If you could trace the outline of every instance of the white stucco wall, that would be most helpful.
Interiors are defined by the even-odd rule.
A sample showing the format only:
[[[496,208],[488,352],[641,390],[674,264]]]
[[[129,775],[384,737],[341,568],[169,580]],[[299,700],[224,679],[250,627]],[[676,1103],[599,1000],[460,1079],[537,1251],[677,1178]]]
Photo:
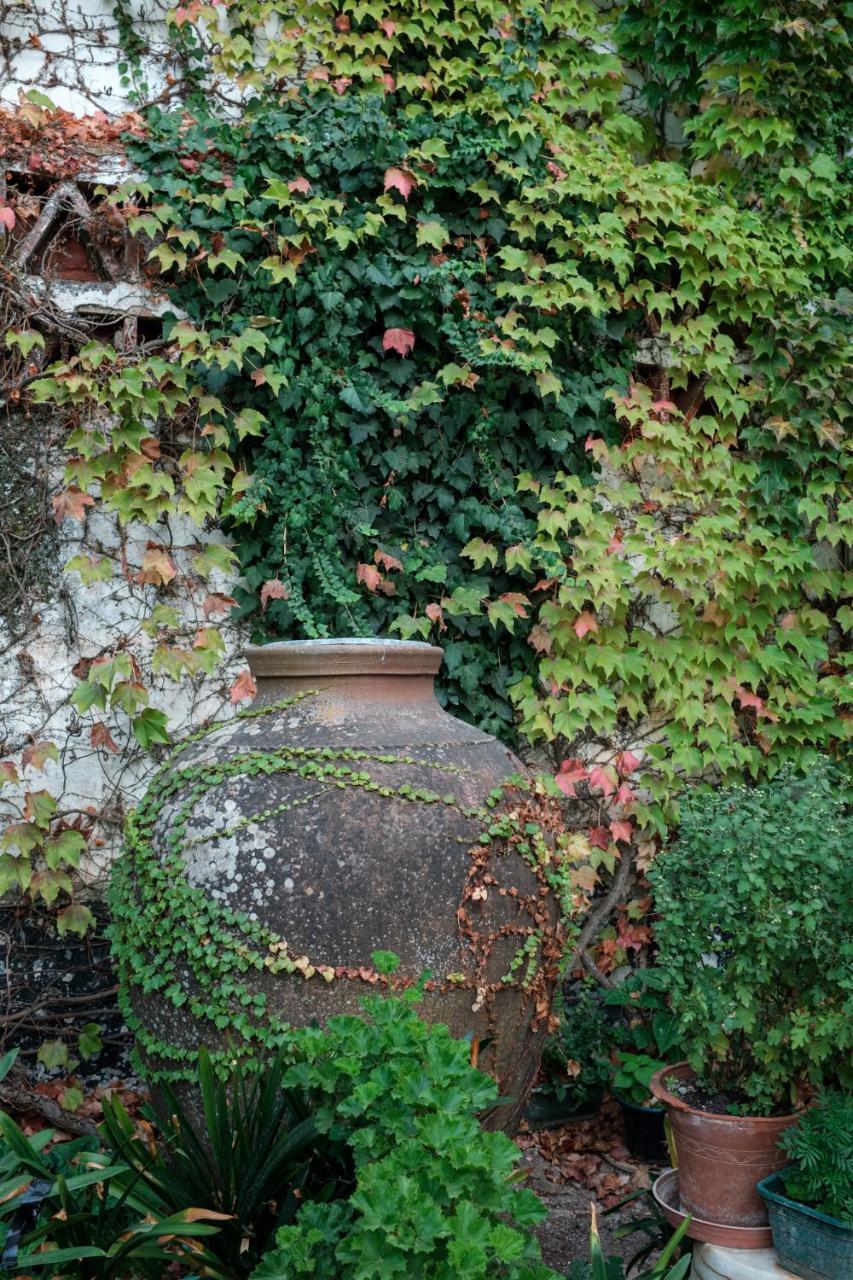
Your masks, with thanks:
[[[81,116],[96,110],[118,115],[132,106],[120,72],[119,35],[113,0],[0,0],[0,35],[9,49],[5,57],[0,51],[0,102],[17,103],[21,92],[34,88],[46,94],[57,106]],[[164,88],[167,65],[164,16],[168,6],[157,0],[125,0],[124,7],[135,29],[152,52],[141,68],[152,97]]]
[[[119,847],[124,816],[144,789],[154,763],[130,736],[126,718],[97,716],[108,724],[119,751],[90,745],[91,717],[78,715],[69,700],[79,677],[71,670],[80,662],[126,648],[138,659],[153,706],[167,712],[176,737],[210,717],[230,713],[229,688],[245,665],[240,655],[244,635],[219,613],[205,619],[202,606],[209,593],[233,594],[234,580],[221,573],[205,584],[193,578],[191,556],[206,542],[223,540],[217,530],[201,531],[178,517],[151,529],[137,526],[123,531],[128,570],[103,583],[83,584],[78,574],[61,569],[75,554],[110,555],[122,542],[117,521],[97,508],[89,508],[82,523],[67,518],[59,528],[52,584],[45,598],[32,601],[32,622],[24,633],[0,619],[0,757],[20,761],[20,752],[34,741],[54,741],[61,754],[41,771],[28,767],[21,786],[6,785],[0,797],[0,823],[18,820],[24,789],[49,789],[69,816],[80,810],[96,820],[89,873],[102,872]],[[0,0],[0,102],[13,110],[31,88],[47,95],[56,106],[83,117],[99,110],[115,116],[135,106],[121,80],[118,30],[112,0]],[[153,588],[132,582],[149,540],[166,547],[188,587],[157,597],[180,611],[182,635],[174,642],[190,648],[199,627],[217,626],[225,645],[225,660],[214,676],[183,677],[179,682],[151,674],[151,657],[157,641],[141,627],[155,598]],[[156,0],[125,0],[135,28],[153,52],[143,65],[147,99],[157,96],[166,83],[165,5]],[[137,280],[94,286],[51,281],[49,290],[56,305],[69,313],[90,294],[109,311],[139,311],[141,287]],[[61,449],[48,459],[34,456],[32,467],[48,465],[54,492],[63,488]],[[1,429],[15,431],[16,411],[0,408]],[[108,173],[111,158],[104,156],[101,167]],[[145,310],[159,312],[161,299]]]

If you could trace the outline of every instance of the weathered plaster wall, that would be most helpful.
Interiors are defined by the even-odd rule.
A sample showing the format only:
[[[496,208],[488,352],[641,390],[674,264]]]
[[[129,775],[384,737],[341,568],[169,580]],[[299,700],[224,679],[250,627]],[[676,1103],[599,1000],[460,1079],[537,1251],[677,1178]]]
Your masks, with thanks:
[[[230,687],[241,668],[242,634],[219,613],[204,615],[204,603],[212,591],[231,596],[235,583],[222,574],[205,585],[192,577],[191,556],[206,542],[223,540],[218,530],[200,531],[177,517],[152,528],[132,527],[121,533],[116,521],[97,508],[89,508],[83,521],[53,522],[49,498],[63,487],[61,438],[49,416],[31,408],[28,416],[11,401],[0,407],[0,429],[9,447],[0,447],[0,545],[24,476],[40,509],[29,512],[30,540],[0,550],[0,757],[14,757],[34,741],[54,741],[60,750],[59,762],[49,761],[42,773],[28,767],[23,779],[30,788],[49,788],[65,813],[83,812],[96,819],[90,873],[102,871],[119,847],[123,817],[145,787],[152,760],[111,718],[109,727],[118,750],[91,744],[91,719],[80,718],[69,698],[88,661],[126,648],[139,660],[142,681],[151,691],[151,705],[169,713],[170,727],[179,735],[209,717],[228,714]],[[112,0],[0,0],[0,102],[13,110],[31,88],[47,95],[55,105],[83,117],[100,110],[116,116],[132,107],[120,70],[119,34]],[[150,670],[155,641],[142,627],[153,600],[152,588],[133,581],[149,540],[167,549],[177,567],[180,589],[164,601],[180,611],[180,642],[190,648],[198,628],[218,626],[225,645],[225,661],[214,676],[184,676],[179,683]],[[125,262],[117,280],[64,279],[62,266],[47,280],[29,265],[17,273],[32,295],[32,323],[43,303],[76,326],[110,323],[121,329],[123,315],[160,313],[165,302],[150,295]],[[126,10],[153,55],[142,64],[149,97],[155,97],[165,82],[164,7],[155,0],[127,0]],[[84,585],[77,573],[64,571],[68,560],[79,554],[114,557],[121,570],[109,581]],[[0,798],[0,819],[17,820],[24,788],[6,785]],[[120,179],[123,166],[101,156],[97,178]],[[4,587],[2,561],[18,567]],[[15,244],[5,244],[6,264],[14,266]],[[8,171],[10,204],[19,175]],[[75,176],[87,196],[93,187]],[[0,235],[0,266],[5,248]]]
[[[35,88],[48,95],[57,106],[80,115],[99,110],[116,115],[131,106],[119,67],[119,30],[114,0],[0,0],[0,101],[17,103],[20,93]],[[123,7],[133,28],[152,53],[143,60],[143,73],[153,96],[165,86],[164,71],[167,66],[164,17],[167,7],[158,0],[124,0]]]

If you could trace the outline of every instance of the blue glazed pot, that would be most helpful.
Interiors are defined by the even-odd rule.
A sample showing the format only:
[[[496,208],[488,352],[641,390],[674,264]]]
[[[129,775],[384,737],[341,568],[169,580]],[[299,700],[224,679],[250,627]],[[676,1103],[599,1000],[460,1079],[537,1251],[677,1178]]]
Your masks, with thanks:
[[[757,1188],[767,1205],[774,1246],[781,1266],[806,1280],[849,1280],[853,1275],[853,1228],[806,1205],[790,1199],[784,1193],[784,1176],[787,1170],[783,1169],[759,1182]]]

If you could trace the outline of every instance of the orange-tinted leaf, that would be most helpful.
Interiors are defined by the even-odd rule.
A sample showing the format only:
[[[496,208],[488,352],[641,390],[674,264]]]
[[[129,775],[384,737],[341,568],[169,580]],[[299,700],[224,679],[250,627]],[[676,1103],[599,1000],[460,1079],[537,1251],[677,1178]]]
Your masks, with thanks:
[[[82,521],[85,516],[86,507],[94,505],[94,498],[85,493],[77,485],[71,485],[68,489],[57,494],[51,499],[56,523],[61,523],[66,517]]]
[[[382,576],[379,570],[372,565],[365,563],[358,563],[356,570],[356,578],[358,582],[364,584],[370,592],[376,592],[379,588],[382,582]]]
[[[403,565],[399,559],[388,553],[377,549],[374,554],[374,562],[378,565],[382,565],[388,573],[393,570],[397,570],[402,571]]]
[[[90,732],[90,742],[92,746],[96,748],[103,747],[116,754],[119,750],[106,725],[101,722],[96,722],[93,726]]]
[[[156,547],[148,547],[143,558],[141,571],[136,575],[136,580],[142,584],[146,583],[159,586],[168,584],[177,574],[177,569],[173,561],[164,549]]]
[[[264,612],[270,599],[287,599],[289,596],[289,591],[283,582],[276,578],[268,580],[263,585],[260,596],[262,610]]]
[[[49,741],[41,741],[25,748],[22,753],[22,767],[25,768],[31,765],[38,770],[43,769],[45,764],[48,759],[55,761],[59,759],[58,749],[54,743]]]
[[[578,617],[573,625],[577,636],[580,640],[589,632],[594,632],[598,630],[598,624],[595,615],[588,611],[584,611]]]
[[[231,687],[230,692],[230,700],[232,704],[236,704],[246,699],[253,699],[257,693],[257,687],[251,672],[247,670],[239,676]]]
[[[232,597],[218,593],[212,593],[206,597],[202,606],[203,616],[206,619],[215,614],[227,614],[238,602]]]

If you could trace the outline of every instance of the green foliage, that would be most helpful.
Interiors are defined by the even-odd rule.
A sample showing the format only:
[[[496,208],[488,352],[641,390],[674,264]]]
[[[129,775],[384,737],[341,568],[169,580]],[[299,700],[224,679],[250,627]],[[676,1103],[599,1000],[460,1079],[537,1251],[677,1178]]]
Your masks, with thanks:
[[[848,801],[839,777],[825,762],[804,779],[785,769],[772,781],[756,787],[724,787],[715,792],[691,794],[683,806],[678,839],[661,853],[648,874],[655,894],[658,984],[670,1001],[677,1023],[678,1041],[704,1086],[729,1092],[742,1111],[760,1115],[796,1102],[804,1086],[848,1072],[853,1040],[853,984],[851,980],[853,884],[849,852],[852,830]]]
[[[174,1213],[119,1159],[103,1149],[97,1137],[55,1142],[55,1132],[47,1128],[28,1138],[9,1116],[0,1111],[0,1249],[6,1243],[11,1227],[22,1217],[24,1228],[15,1257],[5,1268],[5,1274],[26,1277],[33,1273],[76,1280],[122,1280],[129,1275],[147,1280],[159,1280],[172,1262],[195,1260],[201,1267],[208,1255],[199,1238],[211,1235],[217,1229],[203,1220],[217,1215],[184,1207]],[[0,1064],[0,1079],[8,1068],[14,1055],[7,1055]]]
[[[613,1085],[616,1092],[622,1097],[638,1106],[656,1105],[649,1089],[651,1078],[657,1071],[667,1065],[667,1059],[655,1058],[643,1053],[633,1053],[620,1050],[617,1056],[617,1063],[613,1075]]]
[[[577,1098],[579,1102],[592,1094],[610,1078],[610,1052],[613,1040],[613,1030],[605,1016],[592,984],[586,982],[576,998],[568,1004],[562,993],[555,998],[554,1012],[559,1021],[557,1029],[546,1042],[542,1058],[542,1069],[558,1098],[563,1097],[570,1089],[572,1098]]]
[[[317,1127],[335,1140],[347,1140],[355,1165],[355,1189],[347,1200],[304,1205],[294,1225],[279,1231],[278,1244],[253,1274],[253,1280],[289,1280],[310,1275],[319,1280],[381,1280],[416,1275],[422,1280],[489,1280],[493,1277],[546,1280],[554,1275],[538,1261],[538,1246],[531,1228],[544,1217],[544,1209],[530,1190],[517,1186],[518,1151],[503,1133],[481,1131],[476,1114],[495,1103],[495,1084],[469,1066],[467,1042],[454,1040],[445,1027],[424,1025],[409,1000],[372,998],[364,1002],[366,1017],[331,1018],[327,1030],[307,1029],[298,1034],[300,1060],[285,1081],[303,1090],[317,1108]]]
[[[138,1176],[137,1186],[173,1215],[189,1205],[205,1205],[217,1219],[218,1231],[207,1243],[206,1274],[228,1280],[249,1275],[272,1240],[276,1228],[292,1220],[302,1200],[337,1198],[349,1191],[352,1173],[346,1147],[319,1133],[315,1117],[301,1090],[285,1087],[282,1080],[288,1067],[281,1053],[266,1060],[261,1069],[234,1068],[226,1080],[218,1078],[208,1053],[203,1048],[198,1056],[198,1098],[191,1107],[167,1086],[161,1086],[158,1115],[150,1115],[159,1128],[159,1145],[154,1157],[117,1097],[104,1100],[104,1137],[115,1156]]]
[[[664,993],[658,988],[666,984],[656,967],[639,970],[604,994],[604,1005],[622,1008],[624,1021],[614,1027],[613,1038],[618,1050],[613,1085],[618,1092],[636,1105],[655,1105],[649,1091],[649,1081],[656,1070],[683,1057],[678,1045],[678,1021],[669,1008]]]
[[[238,594],[243,615],[255,611],[255,637],[397,633],[441,640],[445,644],[444,695],[450,708],[498,733],[513,734],[507,682],[534,664],[519,596],[527,578],[524,553],[496,567],[483,559],[472,568],[469,550],[493,540],[510,547],[533,537],[536,500],[516,488],[515,475],[528,470],[544,480],[561,467],[584,471],[583,439],[613,430],[605,389],[625,383],[625,321],[582,301],[583,294],[546,279],[538,260],[549,254],[557,206],[564,220],[582,211],[571,193],[551,211],[528,209],[528,190],[545,192],[555,166],[546,135],[533,135],[523,122],[534,80],[505,78],[511,44],[487,93],[499,96],[501,113],[486,121],[475,96],[448,114],[438,102],[413,113],[404,94],[339,93],[321,86],[298,96],[259,96],[239,121],[202,118],[187,130],[183,114],[148,113],[148,137],[130,148],[136,162],[153,176],[150,219],[163,237],[158,250],[176,304],[221,341],[262,317],[265,346],[248,367],[208,368],[208,393],[241,412],[263,414],[264,432],[233,447],[252,473],[252,484],[232,510],[245,586]],[[540,40],[535,22],[526,31],[525,57],[534,58]],[[513,280],[541,280],[526,297]]]
[[[808,1109],[795,1126],[787,1129],[779,1143],[792,1161],[784,1176],[785,1195],[853,1227],[853,1093],[827,1090],[821,1094],[816,1104]]]
[[[686,117],[685,128],[689,145],[698,156],[729,154],[731,164],[760,160],[768,154],[776,160],[796,146],[846,150],[851,121],[849,95],[844,92],[850,57],[850,5],[832,5],[823,0],[725,0],[711,6],[701,0],[630,0],[620,7],[615,36],[622,52],[640,68],[645,79],[644,94],[663,127],[662,112],[674,110]]]

